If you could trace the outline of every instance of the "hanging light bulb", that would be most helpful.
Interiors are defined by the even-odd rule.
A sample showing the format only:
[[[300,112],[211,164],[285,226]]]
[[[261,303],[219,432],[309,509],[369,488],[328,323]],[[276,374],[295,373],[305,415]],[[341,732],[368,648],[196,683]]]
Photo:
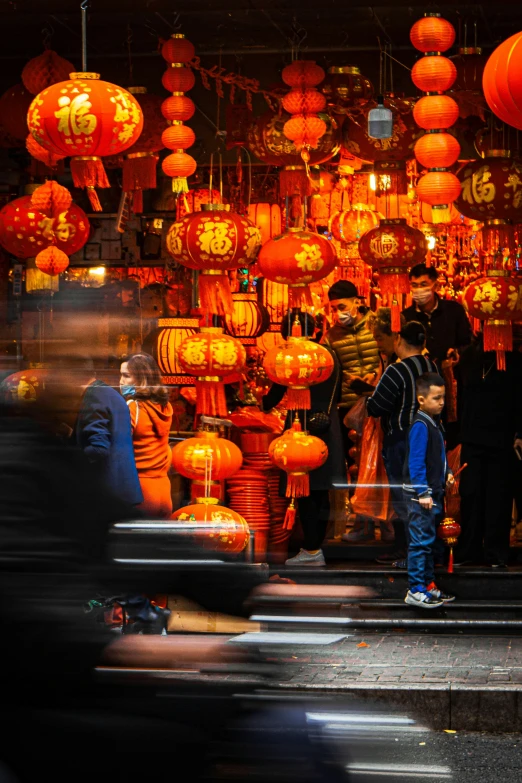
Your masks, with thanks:
[[[377,182],[375,173],[370,173],[369,178],[369,186],[370,190],[375,191],[376,191],[377,186]]]
[[[368,114],[368,137],[378,139],[387,139],[392,137],[393,133],[393,112],[384,106],[384,98],[380,94],[377,99],[377,107],[370,110]]]

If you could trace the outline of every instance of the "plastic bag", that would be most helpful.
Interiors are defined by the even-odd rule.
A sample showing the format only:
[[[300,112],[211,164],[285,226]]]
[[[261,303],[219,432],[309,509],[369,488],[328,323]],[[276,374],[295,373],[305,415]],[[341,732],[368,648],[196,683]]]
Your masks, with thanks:
[[[351,500],[352,509],[354,513],[371,517],[382,520],[387,520],[390,512],[390,497],[388,481],[382,457],[382,450],[383,432],[379,421],[369,416],[364,425],[362,434],[358,481],[355,493]]]
[[[360,437],[361,437],[365,423],[368,417],[366,410],[366,397],[361,397],[352,407],[346,415],[344,419],[344,424],[346,428],[355,430]]]

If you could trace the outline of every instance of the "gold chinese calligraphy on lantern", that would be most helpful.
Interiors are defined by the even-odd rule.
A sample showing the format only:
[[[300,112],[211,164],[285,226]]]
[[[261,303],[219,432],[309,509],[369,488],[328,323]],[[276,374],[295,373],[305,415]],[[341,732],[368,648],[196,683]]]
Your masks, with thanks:
[[[522,205],[522,168],[520,164],[510,159],[505,152],[497,156],[493,150],[484,160],[472,161],[464,167],[459,176],[462,187],[461,193],[454,203],[460,212],[467,217],[478,220],[499,219],[510,220],[514,222],[519,222],[519,210]]]
[[[55,116],[58,120],[58,131],[68,137],[72,135],[76,136],[82,134],[90,136],[96,128],[97,124],[97,119],[95,115],[90,112],[92,104],[87,93],[83,93],[71,99],[68,95],[61,96],[58,100],[59,110],[54,112]]]

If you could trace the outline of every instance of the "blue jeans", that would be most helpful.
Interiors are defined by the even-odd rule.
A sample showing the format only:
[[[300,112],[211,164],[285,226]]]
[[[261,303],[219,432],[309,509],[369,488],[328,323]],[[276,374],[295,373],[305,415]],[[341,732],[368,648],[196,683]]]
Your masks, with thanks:
[[[402,488],[404,480],[403,476],[406,453],[406,439],[404,437],[391,443],[383,442],[382,456],[390,487],[390,495],[392,506],[397,516],[393,521],[393,525],[395,533],[395,543],[397,549],[406,551],[408,542],[408,506]]]
[[[434,579],[435,554],[439,552],[440,545],[436,535],[438,525],[444,517],[444,491],[433,492],[433,499],[434,507],[429,510],[422,507],[419,502],[408,498],[409,526],[408,571],[409,587],[412,592],[425,589]]]

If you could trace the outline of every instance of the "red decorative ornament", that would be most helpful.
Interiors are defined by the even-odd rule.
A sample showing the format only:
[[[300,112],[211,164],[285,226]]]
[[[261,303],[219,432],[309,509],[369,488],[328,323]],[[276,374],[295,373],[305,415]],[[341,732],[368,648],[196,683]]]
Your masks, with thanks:
[[[179,362],[179,347],[185,338],[195,333],[199,327],[199,318],[187,317],[167,317],[158,319],[158,330],[152,335],[153,345],[152,352],[158,364],[162,377],[163,383],[167,385],[192,385],[193,379],[191,375],[185,372]]]
[[[35,140],[31,134],[29,134],[26,139],[26,149],[33,158],[41,162],[50,169],[55,169],[59,161],[63,160],[65,156],[61,155],[56,155],[43,147]]]
[[[503,219],[519,223],[522,203],[522,165],[511,159],[509,151],[497,150],[491,150],[486,153],[485,158],[468,163],[459,173],[459,180],[462,186],[462,190],[455,204],[462,214],[470,218],[482,221]]]
[[[282,102],[283,107],[289,114],[311,114],[322,111],[326,105],[326,99],[323,94],[314,88],[308,88],[304,90],[293,89],[283,97]]]
[[[506,370],[505,352],[513,350],[512,331],[512,322],[522,320],[522,304],[520,300],[520,286],[519,281],[509,277],[507,272],[500,270],[490,270],[487,275],[472,282],[464,291],[463,302],[470,315],[484,322],[484,351],[495,351],[497,356],[497,370]]]
[[[133,193],[132,209],[134,213],[141,213],[143,209],[143,191],[155,189],[157,185],[156,174],[156,168],[159,157],[158,152],[163,148],[162,137],[164,126],[164,119],[161,111],[162,97],[147,93],[146,87],[129,87],[128,92],[134,96],[141,109],[143,117],[143,128],[139,138],[134,145],[126,151],[123,164],[123,191]]]
[[[428,96],[423,96],[415,105],[413,112],[414,119],[418,126],[428,131],[432,130],[450,128],[459,119],[459,107],[456,101],[448,95],[430,95]]]
[[[294,116],[285,123],[283,129],[284,135],[294,143],[307,167],[310,158],[308,150],[317,148],[320,138],[326,133],[326,123],[318,115],[319,107],[324,108],[325,101],[323,96],[313,89],[324,77],[324,71],[313,61],[296,61],[282,70],[283,81],[294,89],[283,100],[283,107]]]
[[[57,218],[59,214],[67,211],[70,207],[72,203],[72,197],[69,191],[58,183],[52,180],[50,180],[35,189],[31,196],[31,204],[37,210],[44,213],[49,217]]]
[[[384,161],[403,161],[412,157],[415,139],[418,132],[412,114],[413,100],[399,97],[390,92],[384,96],[383,105],[393,112],[393,129],[391,139],[376,139],[368,136],[368,113],[377,106],[377,102],[372,100],[367,103],[360,113],[346,120],[343,127],[343,148],[357,157],[371,162]]]
[[[446,171],[430,171],[420,179],[417,185],[417,194],[420,200],[429,204],[435,209],[438,207],[444,209],[459,197],[461,190],[461,185],[459,180],[453,173]]]
[[[313,61],[309,60],[296,60],[282,70],[282,79],[287,85],[293,88],[304,89],[308,87],[314,87],[321,83],[325,77],[325,71]]]
[[[284,128],[284,133],[295,145],[299,151],[314,149],[318,146],[319,140],[326,130],[326,122],[318,116],[311,114],[306,115],[300,114],[294,116],[285,123]],[[309,162],[306,158],[302,156],[304,161]]]
[[[425,54],[429,52],[443,52],[449,49],[454,44],[455,38],[455,30],[452,24],[445,19],[441,18],[439,14],[426,14],[424,18],[418,20],[411,29],[410,34],[410,39],[414,47]]]
[[[483,121],[486,105],[482,85],[484,69],[488,58],[482,54],[482,49],[477,47],[460,48],[457,55],[453,55],[450,59],[454,62],[457,69],[457,75],[452,90],[459,107],[460,117],[464,119],[471,115],[479,116]]]
[[[328,349],[302,336],[295,336],[269,350],[264,357],[263,366],[268,378],[274,382],[288,387],[286,398],[286,405],[289,410],[310,409],[311,401],[309,388],[328,379],[332,373],[334,366],[334,361]]]
[[[194,131],[188,126],[181,124],[174,124],[163,130],[162,137],[163,146],[174,149],[177,148],[184,150],[188,149],[195,143],[196,137]]]
[[[33,97],[22,84],[18,84],[5,91],[0,98],[0,115],[3,128],[18,142],[23,142],[27,136],[28,130],[28,126],[27,113],[31,104]]]
[[[132,146],[138,139],[143,127],[143,117],[139,104],[133,96],[121,87],[99,80],[99,74],[89,73],[72,73],[70,80],[51,85],[33,99],[27,117],[29,130],[39,144],[57,154],[71,155],[71,170],[75,187],[86,187],[94,211],[102,211],[95,187],[110,187],[101,159],[102,156],[116,155]]]
[[[257,294],[252,292],[237,292],[232,294],[233,307],[233,311],[232,315],[227,315],[225,319],[225,332],[239,340],[243,345],[248,346],[256,345],[256,339],[265,333],[270,328],[270,317],[268,311],[264,305],[258,301]]]
[[[163,58],[170,64],[175,64],[179,63],[184,64],[189,62],[195,57],[195,49],[192,43],[186,39],[183,34],[174,34],[163,44],[161,52]]]
[[[188,531],[194,538],[196,543],[205,548],[213,551],[224,552],[232,554],[242,552],[245,548],[249,540],[249,530],[247,522],[241,515],[229,508],[219,505],[216,498],[198,498],[196,503],[181,508],[172,515],[171,519],[178,522],[196,524],[198,529],[195,533],[192,529]]]
[[[358,67],[349,65],[340,67],[334,66],[329,68],[324,82],[321,86],[321,90],[326,97],[328,105],[337,113],[346,113],[346,110],[355,107],[363,107],[372,99],[374,91],[371,83],[366,77],[362,75]]]
[[[243,463],[243,457],[239,447],[227,439],[219,437],[218,433],[212,432],[198,431],[194,436],[178,443],[172,450],[172,467],[182,476],[195,480],[221,481],[232,477],[241,467]]]
[[[416,143],[414,149],[415,157],[421,165],[427,168],[446,168],[452,166],[458,159],[460,152],[460,145],[456,138],[449,133],[441,132],[428,133],[422,136]]]
[[[258,264],[261,274],[268,280],[278,283],[283,283],[289,285],[289,307],[298,307],[303,304],[311,306],[312,302],[308,284],[318,281],[332,272],[335,267],[337,259],[334,246],[322,235],[299,228],[290,228],[288,231],[270,240],[262,246],[258,258]]]
[[[38,401],[46,390],[47,384],[50,378],[51,371],[43,369],[30,369],[17,372],[10,375],[5,378],[0,385],[0,397],[4,403],[8,401],[18,405],[32,404]]]
[[[451,88],[456,78],[457,72],[454,63],[448,58],[436,55],[426,55],[414,64],[411,74],[412,81],[421,91],[428,92],[443,92]]]
[[[461,525],[454,519],[447,516],[440,524],[437,529],[437,535],[449,548],[449,556],[447,572],[452,574],[454,571],[454,563],[453,546],[457,543],[459,535],[461,534]]]
[[[233,313],[233,306],[228,278],[226,272],[231,269],[248,266],[254,258],[260,245],[260,233],[256,226],[248,219],[232,212],[225,211],[222,204],[202,204],[202,211],[187,215],[170,227],[167,237],[167,249],[174,259],[188,268],[200,270],[199,283],[200,303],[204,311],[216,314],[224,315]]]
[[[522,33],[517,33],[509,38],[497,47],[487,61],[483,74],[483,88],[485,97],[489,107],[502,121],[518,129],[522,129],[522,90],[519,81],[519,77],[522,60]]]
[[[60,56],[55,52],[49,49],[40,55],[32,59],[24,66],[21,76],[24,86],[31,94],[36,95],[48,87],[56,83],[67,80],[70,74],[75,71],[73,64]]]
[[[39,252],[35,260],[37,268],[42,272],[51,276],[58,275],[67,269],[69,265],[69,259],[65,253],[54,245],[52,245],[47,248]]]
[[[359,241],[359,253],[361,258],[372,266],[372,270],[379,272],[379,285],[382,295],[387,301],[392,311],[392,331],[400,332],[400,314],[403,295],[410,292],[408,273],[409,268],[425,260],[427,249],[425,237],[422,232],[408,225],[405,219],[387,219],[381,221],[377,228],[372,229],[363,235]]]
[[[183,95],[175,95],[165,99],[162,105],[162,111],[164,118],[170,121],[186,121],[192,118],[195,112],[195,104],[191,99]]]
[[[196,414],[224,417],[228,416],[224,389],[223,377],[241,372],[245,364],[246,358],[245,350],[240,342],[229,336],[224,334],[222,329],[215,327],[202,328],[200,332],[185,338],[179,347],[179,363],[185,371],[194,376],[197,395]]]
[[[188,67],[184,67],[182,63],[172,63],[170,67],[164,73],[162,77],[162,84],[165,89],[170,92],[175,93],[179,92],[184,93],[189,91],[195,86],[195,76],[192,70]]]
[[[344,210],[336,213],[330,218],[329,225],[329,229],[335,238],[339,241],[347,243],[356,242],[368,231],[378,225],[379,221],[378,214],[367,205],[363,204],[355,204],[348,210]]]
[[[197,166],[196,161],[182,150],[172,154],[165,158],[162,164],[162,169],[166,175],[173,178],[173,182],[182,181],[184,186],[188,177],[195,173]]]

